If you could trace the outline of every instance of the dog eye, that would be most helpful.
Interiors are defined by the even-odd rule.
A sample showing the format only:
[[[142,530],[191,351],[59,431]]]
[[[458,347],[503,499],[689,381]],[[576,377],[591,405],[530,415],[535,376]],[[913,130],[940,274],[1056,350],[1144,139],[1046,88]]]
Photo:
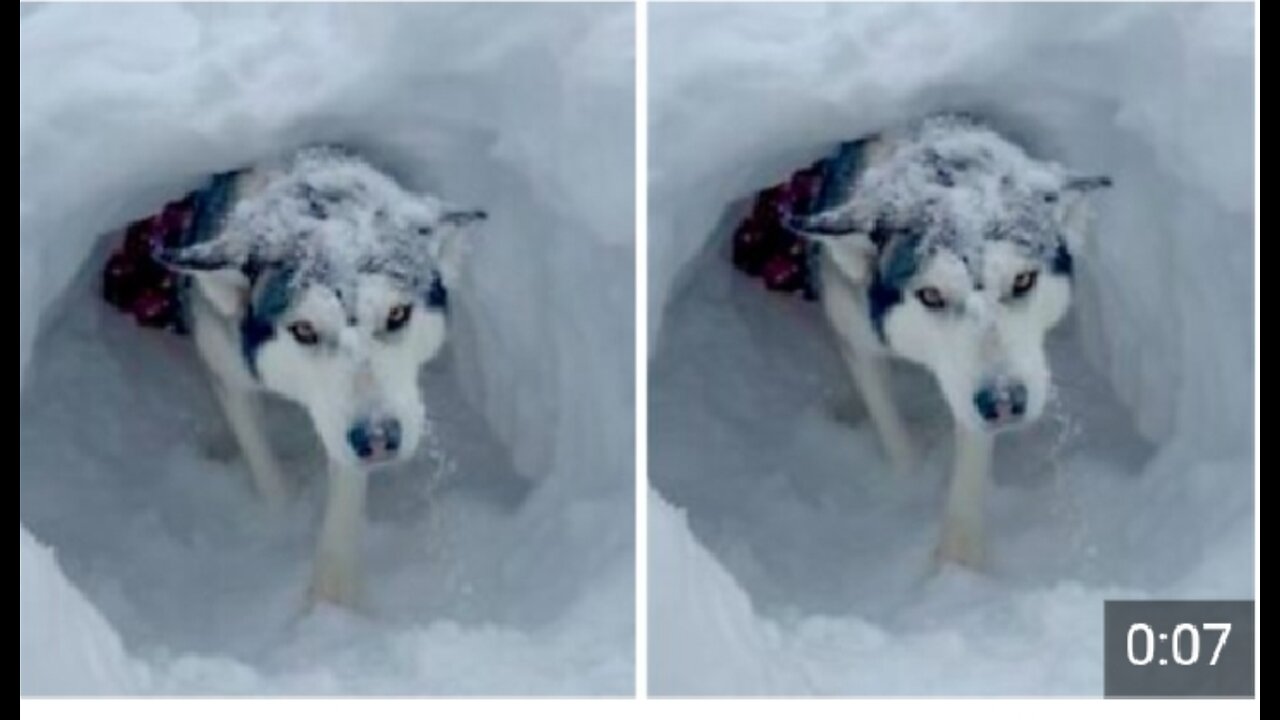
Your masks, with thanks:
[[[1037,271],[1025,271],[1018,274],[1014,279],[1011,289],[1011,296],[1015,298],[1023,297],[1033,289],[1036,283],[1038,276]]]
[[[915,293],[918,300],[927,308],[931,310],[941,310],[947,305],[946,300],[939,289],[932,286],[920,289]]]
[[[413,306],[407,303],[394,306],[389,312],[386,321],[385,328],[387,332],[394,332],[399,330],[407,324],[411,316]]]
[[[308,321],[303,320],[294,322],[288,325],[288,330],[299,344],[306,345],[315,345],[319,340],[319,336],[313,324]]]

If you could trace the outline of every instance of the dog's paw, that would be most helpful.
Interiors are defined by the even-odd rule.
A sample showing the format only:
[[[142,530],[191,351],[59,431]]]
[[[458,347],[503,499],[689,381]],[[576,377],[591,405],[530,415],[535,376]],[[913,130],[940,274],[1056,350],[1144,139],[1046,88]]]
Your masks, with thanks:
[[[322,567],[317,569],[313,577],[309,593],[309,600],[312,606],[323,604],[329,604],[353,609],[358,606],[360,591],[360,584],[354,573],[337,568],[326,568]]]
[[[935,559],[939,567],[949,564],[959,565],[976,570],[981,569],[984,562],[984,550],[981,531],[971,526],[961,523],[948,523],[944,528],[935,555]]]

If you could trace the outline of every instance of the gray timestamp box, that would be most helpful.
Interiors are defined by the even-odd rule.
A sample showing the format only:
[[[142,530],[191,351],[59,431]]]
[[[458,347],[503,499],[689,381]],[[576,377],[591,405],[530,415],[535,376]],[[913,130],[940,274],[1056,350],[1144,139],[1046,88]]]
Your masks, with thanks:
[[[1254,601],[1116,601],[1104,602],[1104,697],[1255,697],[1255,658]]]

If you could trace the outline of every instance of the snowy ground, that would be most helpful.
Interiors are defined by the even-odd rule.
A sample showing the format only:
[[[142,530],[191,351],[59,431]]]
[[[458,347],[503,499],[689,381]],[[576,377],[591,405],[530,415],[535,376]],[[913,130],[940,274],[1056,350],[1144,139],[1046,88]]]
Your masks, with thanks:
[[[1101,690],[1102,600],[1117,597],[1252,597],[1252,136],[1250,8],[940,6],[776,7],[658,7],[651,8],[651,315],[650,687],[657,694],[1099,694]],[[773,294],[730,269],[726,235],[741,214],[738,201],[825,153],[835,143],[932,110],[975,109],[1044,154],[1088,172],[1108,171],[1118,186],[1103,202],[1098,241],[1083,254],[1076,311],[1049,341],[1059,396],[1039,426],[1000,444],[989,516],[990,571],[935,570],[931,560],[950,450],[946,409],[927,376],[904,366],[893,380],[911,423],[930,451],[924,468],[908,482],[892,480],[815,305]]]
[[[632,264],[632,13],[630,7],[153,6],[24,6],[21,41],[21,689],[22,693],[485,694],[627,694],[633,677]],[[136,327],[97,298],[97,280],[110,232],[218,172],[317,139],[344,142],[367,152],[414,184],[492,213],[465,282],[452,295],[457,323],[450,352],[422,375],[434,436],[416,461],[373,481],[365,548],[368,603],[358,612],[307,608],[304,601],[319,504],[322,454],[303,414],[283,404],[269,407],[269,427],[303,492],[291,507],[274,514],[256,504],[190,347],[181,339]]]
[[[20,93],[20,684],[22,693],[159,692],[627,693],[631,679],[632,7],[98,7],[23,6]],[[1003,6],[683,7],[650,8],[652,438],[650,679],[656,693],[1098,693],[1102,598],[1122,596],[1249,597],[1252,587],[1253,164],[1251,7]],[[185,347],[105,311],[92,295],[101,235],[187,191],[209,174],[311,140],[343,140],[368,150],[414,183],[488,206],[495,215],[458,304],[461,325],[450,359],[427,373],[445,464],[428,457],[374,487],[368,553],[374,595],[366,615],[300,611],[315,493],[270,519],[247,497],[242,470],[208,422],[208,397]],[[1095,245],[1083,258],[1077,314],[1052,342],[1063,399],[1045,426],[1002,452],[1000,481],[991,501],[992,574],[929,573],[926,563],[947,447],[939,442],[917,484],[890,484],[812,311],[734,278],[719,259],[726,208],[843,140],[929,111],[960,106],[990,116],[1041,153],[1117,177]],[[315,449],[282,408],[275,421],[300,476],[316,465]],[[934,416],[928,384],[909,371],[898,378],[915,419]]]

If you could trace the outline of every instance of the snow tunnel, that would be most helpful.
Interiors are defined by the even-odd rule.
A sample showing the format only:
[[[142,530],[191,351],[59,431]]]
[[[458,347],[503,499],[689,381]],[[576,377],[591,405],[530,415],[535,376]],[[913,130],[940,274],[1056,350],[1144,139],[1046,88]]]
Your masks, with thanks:
[[[879,5],[717,8],[659,5],[650,8],[649,407],[650,687],[656,694],[1099,694],[1102,686],[1102,599],[1124,597],[1253,598],[1255,328],[1253,26],[1250,7]],[[902,366],[892,379],[898,399],[928,455],[917,479],[894,481],[853,393],[817,304],[770,292],[730,263],[730,235],[756,193],[832,152],[837,144],[940,111],[964,111],[980,117],[1039,156],[1115,177],[1114,190],[1099,200],[1095,238],[1078,259],[1074,309],[1048,341],[1058,398],[1037,426],[999,443],[986,521],[989,567],[981,574],[932,565],[950,449],[950,414],[925,372]]]
[[[23,6],[21,23],[20,388],[21,689],[24,694],[137,693],[624,694],[631,690],[633,634],[633,24],[628,6],[84,6]],[[452,300],[451,348],[422,378],[434,434],[417,460],[372,481],[364,553],[368,605],[363,613],[303,607],[320,498],[323,455],[304,417],[283,404],[268,408],[268,422],[302,495],[277,515],[257,505],[229,439],[221,436],[209,386],[187,340],[142,328],[100,300],[101,267],[123,226],[224,172],[311,142],[341,142],[364,153],[410,186],[487,207],[491,217]]]

